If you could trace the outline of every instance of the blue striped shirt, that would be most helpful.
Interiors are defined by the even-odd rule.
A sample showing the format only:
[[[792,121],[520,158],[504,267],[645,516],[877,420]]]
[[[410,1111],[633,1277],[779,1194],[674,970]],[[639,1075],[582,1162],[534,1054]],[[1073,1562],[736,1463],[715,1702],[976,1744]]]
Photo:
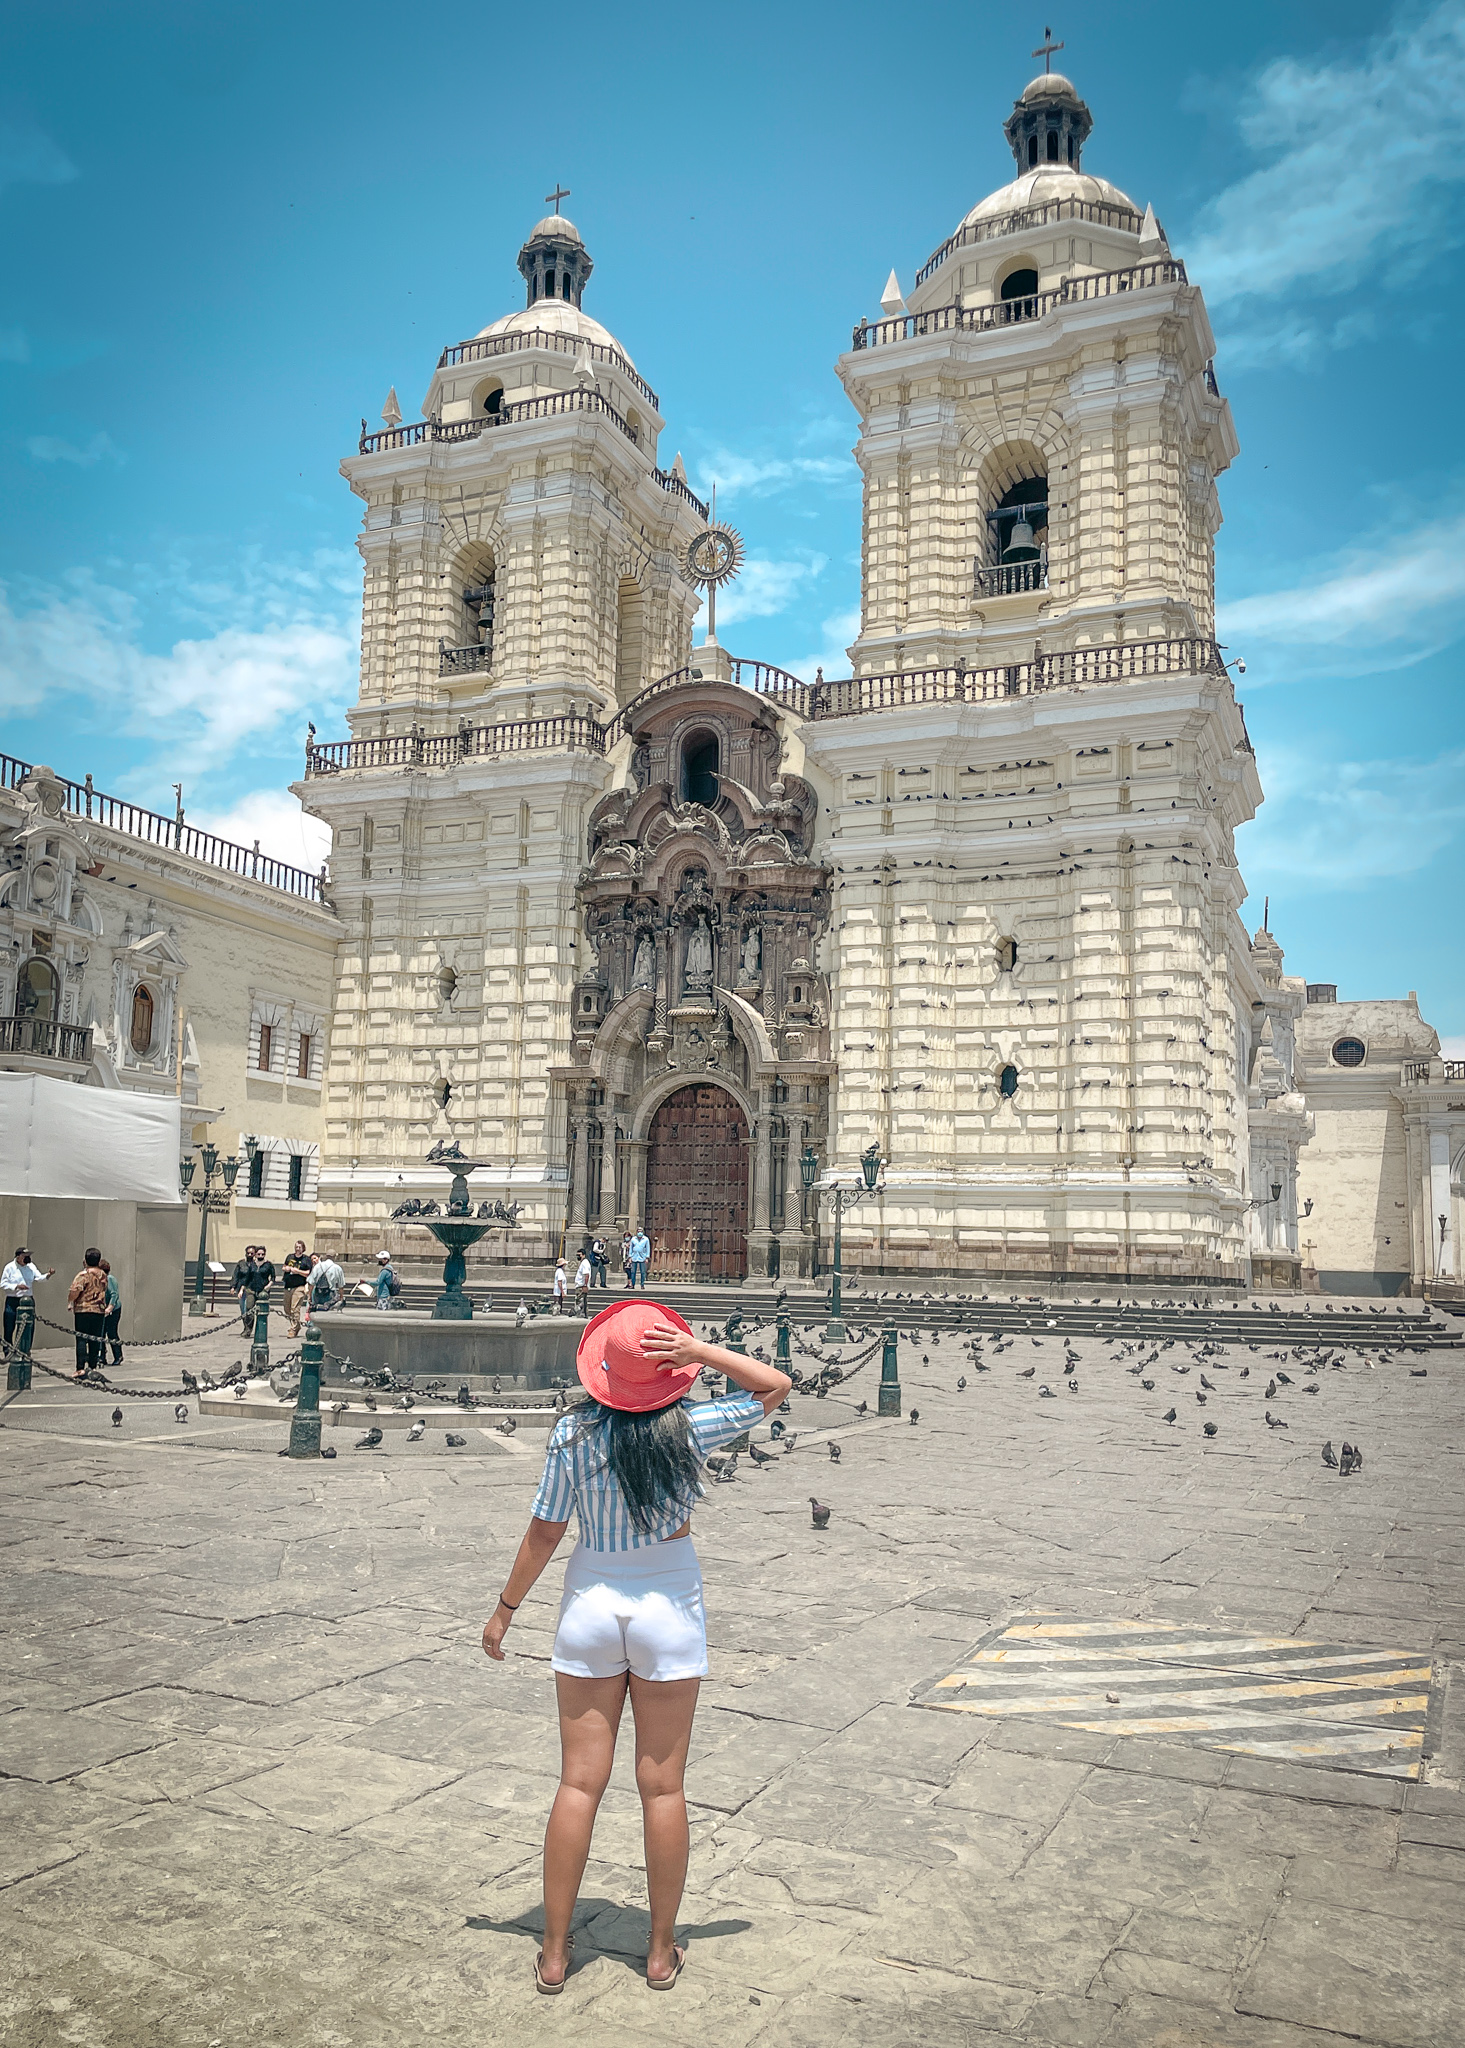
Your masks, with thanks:
[[[653,1514],[645,1532],[636,1528],[620,1486],[604,1457],[599,1430],[583,1429],[574,1410],[559,1421],[550,1435],[544,1471],[531,1512],[535,1518],[551,1522],[568,1522],[572,1508],[578,1513],[580,1543],[592,1551],[618,1551],[645,1546],[671,1538],[686,1520],[694,1504],[693,1498],[669,1504],[660,1514]],[[764,1418],[763,1402],[752,1394],[740,1393],[711,1401],[685,1405],[691,1445],[699,1462]]]

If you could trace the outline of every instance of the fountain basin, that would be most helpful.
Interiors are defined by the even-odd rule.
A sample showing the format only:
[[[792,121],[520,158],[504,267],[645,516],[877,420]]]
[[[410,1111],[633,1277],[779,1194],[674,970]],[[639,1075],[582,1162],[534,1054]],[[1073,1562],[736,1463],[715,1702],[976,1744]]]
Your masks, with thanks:
[[[553,1392],[556,1379],[569,1381],[568,1391],[579,1389],[574,1356],[583,1324],[571,1316],[534,1318],[519,1330],[512,1313],[492,1311],[464,1322],[415,1311],[343,1310],[322,1315],[317,1321],[327,1351],[322,1381],[339,1387],[352,1371],[374,1373],[388,1369],[398,1378],[443,1379],[453,1387],[466,1382],[472,1392],[485,1393],[496,1376],[504,1392]],[[349,1370],[337,1362],[347,1357],[352,1361]]]

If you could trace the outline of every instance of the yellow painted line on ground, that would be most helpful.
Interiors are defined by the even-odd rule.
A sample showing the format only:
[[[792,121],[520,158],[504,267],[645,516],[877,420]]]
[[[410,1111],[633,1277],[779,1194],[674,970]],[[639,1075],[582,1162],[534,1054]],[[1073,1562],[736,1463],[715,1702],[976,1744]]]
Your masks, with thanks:
[[[1339,1652],[1333,1655],[1275,1659],[1251,1658],[1248,1645],[1226,1642],[1189,1645],[1127,1646],[1111,1650],[1080,1648],[1002,1650],[995,1647],[978,1651],[969,1669],[986,1664],[1035,1668],[1075,1664],[1110,1664],[1120,1669],[1129,1664],[1159,1665],[1165,1668],[1180,1666],[1188,1649],[1196,1658],[1237,1653],[1248,1655],[1245,1672],[1259,1674],[1290,1670],[1322,1670],[1332,1666],[1376,1663],[1382,1666],[1415,1659],[1419,1653],[1394,1650]],[[1218,1673],[1244,1667],[1219,1664],[1213,1667]],[[1310,1649],[1311,1645],[1297,1643],[1298,1650]]]
[[[1123,1702],[1128,1709],[1190,1706],[1213,1711],[1259,1701],[1261,1709],[1287,1701],[1289,1712],[1299,1715],[1318,1714],[1346,1721],[1368,1713],[1395,1711],[1424,1711],[1429,1694],[1394,1696],[1391,1702],[1369,1703],[1347,1693],[1336,1681],[1196,1690],[1186,1688],[1143,1692]],[[1097,1711],[1107,1703],[1104,1694],[1096,1692],[1060,1695],[1031,1694],[1007,1695],[989,1688],[982,1699],[979,1688],[963,1687],[979,1695],[979,1710],[997,1714],[1053,1714]],[[941,1687],[963,1684],[959,1673],[940,1682]],[[1304,1699],[1320,1703],[1304,1706]],[[1256,1719],[1256,1707],[1247,1718]]]
[[[1242,1753],[1264,1756],[1273,1752],[1290,1755],[1383,1754],[1387,1750],[1421,1749],[1424,1738],[1424,1730],[1400,1730],[1393,1733],[1387,1745],[1381,1744],[1375,1731],[1362,1731],[1356,1736],[1340,1736],[1325,1741],[1311,1740],[1307,1741],[1278,1738],[1241,1743],[1220,1741],[1210,1746]]]

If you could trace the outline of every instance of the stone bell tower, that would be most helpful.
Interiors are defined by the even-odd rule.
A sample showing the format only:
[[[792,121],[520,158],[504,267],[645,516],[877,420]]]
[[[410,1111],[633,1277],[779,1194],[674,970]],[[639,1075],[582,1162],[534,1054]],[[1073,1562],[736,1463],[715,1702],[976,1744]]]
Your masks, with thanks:
[[[556,211],[536,225],[518,254],[527,303],[440,354],[417,423],[404,424],[391,398],[380,431],[366,431],[340,469],[364,507],[359,542],[364,564],[360,693],[345,742],[312,744],[298,794],[333,829],[332,891],[348,934],[340,953],[326,1092],[319,1237],[354,1252],[374,1250],[393,1208],[407,1198],[442,1195],[441,1177],[420,1166],[439,1110],[473,1154],[494,1163],[474,1180],[474,1195],[513,1197],[523,1209],[514,1255],[538,1259],[557,1245],[564,1206],[567,1137],[563,1101],[552,1098],[547,1069],[569,1055],[571,992],[581,961],[575,888],[588,814],[611,773],[605,724],[650,681],[687,663],[698,595],[686,572],[687,547],[707,519],[680,466],[659,466],[660,402],[623,347],[581,304],[593,265],[576,225]]]
[[[1215,481],[1237,452],[1203,301],[1153,215],[1083,164],[1093,117],[1069,80],[1047,72],[1028,85],[1003,126],[1017,175],[970,210],[902,295],[893,272],[879,319],[860,322],[837,371],[857,414],[864,493],[862,615],[852,682],[825,685],[803,734],[808,773],[830,792],[819,850],[836,872],[830,964],[837,1057],[834,1163],[848,1177],[873,1139],[889,1161],[880,1217],[862,1208],[846,1227],[846,1257],[877,1267],[1034,1281],[1245,1285],[1250,970],[1233,836],[1261,799],[1254,758],[1213,633],[1213,540],[1221,519]]]

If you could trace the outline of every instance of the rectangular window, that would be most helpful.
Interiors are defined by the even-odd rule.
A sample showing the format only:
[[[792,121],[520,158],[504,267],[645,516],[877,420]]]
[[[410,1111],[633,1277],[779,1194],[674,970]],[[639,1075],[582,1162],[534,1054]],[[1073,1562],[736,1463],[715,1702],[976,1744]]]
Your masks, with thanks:
[[[289,1159],[288,1180],[288,1200],[294,1202],[302,1200],[302,1188],[305,1159],[304,1155],[292,1154]]]
[[[266,1155],[261,1148],[249,1162],[248,1194],[250,1198],[258,1199],[262,1196]]]
[[[258,1071],[269,1072],[272,1066],[273,1026],[266,1023],[261,1023],[259,1033]]]
[[[298,1043],[297,1078],[310,1079],[311,1067],[312,1035],[307,1033],[301,1032]]]

